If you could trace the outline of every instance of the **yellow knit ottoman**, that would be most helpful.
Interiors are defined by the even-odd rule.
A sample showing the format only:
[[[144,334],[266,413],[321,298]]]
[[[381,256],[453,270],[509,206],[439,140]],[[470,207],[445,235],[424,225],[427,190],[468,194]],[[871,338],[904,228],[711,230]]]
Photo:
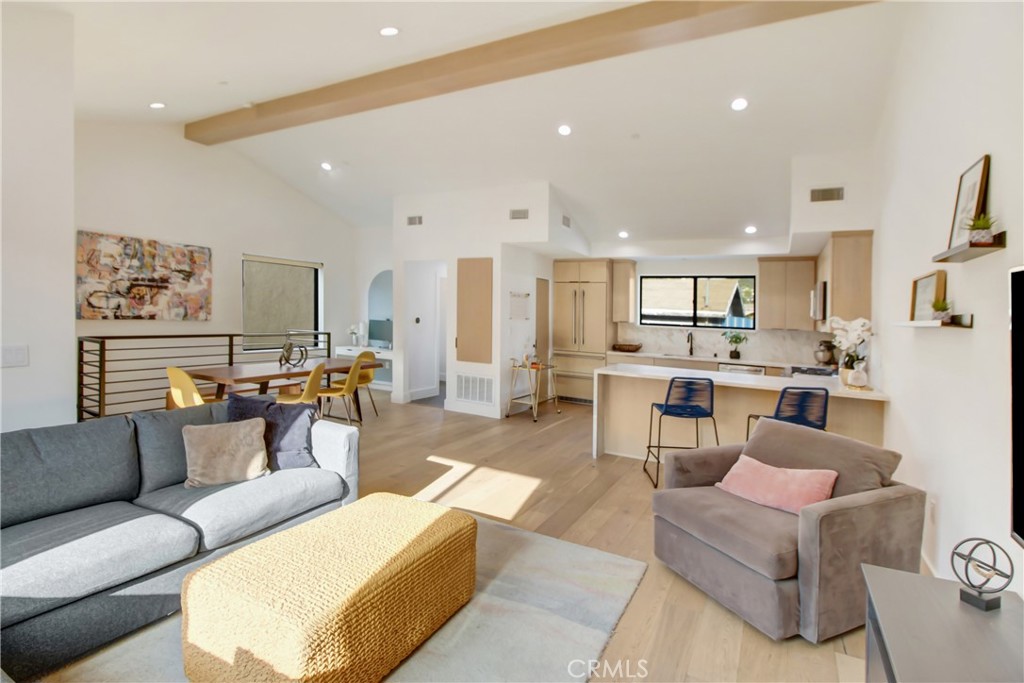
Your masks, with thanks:
[[[379,681],[471,598],[475,590],[476,521],[466,513],[396,495],[379,493],[237,550],[188,574],[182,592],[184,666],[187,677],[194,681]]]

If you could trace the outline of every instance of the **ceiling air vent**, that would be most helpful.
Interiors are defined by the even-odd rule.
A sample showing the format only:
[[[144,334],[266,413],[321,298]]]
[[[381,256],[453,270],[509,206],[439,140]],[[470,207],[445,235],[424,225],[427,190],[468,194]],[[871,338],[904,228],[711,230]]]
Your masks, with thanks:
[[[418,226],[423,224],[423,217],[419,215],[414,216],[407,216],[407,226]]]
[[[562,225],[567,228],[571,228],[571,220],[569,216],[563,215],[562,218]]]
[[[510,220],[524,220],[529,218],[529,209],[511,209],[509,212],[509,216]]]
[[[810,202],[841,201],[844,199],[844,187],[832,187],[830,188],[825,188],[811,189],[810,194]]]

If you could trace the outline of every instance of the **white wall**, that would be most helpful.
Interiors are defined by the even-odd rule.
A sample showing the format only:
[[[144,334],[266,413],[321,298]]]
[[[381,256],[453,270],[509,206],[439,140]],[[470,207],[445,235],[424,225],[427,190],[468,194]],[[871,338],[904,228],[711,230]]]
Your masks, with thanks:
[[[880,139],[881,221],[875,238],[876,322],[886,337],[878,360],[870,366],[872,377],[892,397],[886,420],[886,445],[904,454],[897,478],[925,489],[934,505],[926,526],[924,557],[940,576],[951,577],[948,555],[956,543],[969,536],[989,537],[1010,550],[1018,567],[1015,589],[1021,591],[1022,552],[1010,538],[1010,402],[1007,270],[1023,262],[1022,189],[1024,185],[1022,123],[1022,7],[1020,3],[910,4],[904,42],[896,62]],[[946,249],[959,175],[986,152],[992,156],[988,196],[989,208],[1007,231],[1007,249],[961,264],[933,264],[930,257]],[[945,269],[954,312],[975,313],[974,329],[911,329],[895,325],[906,319],[912,279],[938,268]]]
[[[348,326],[362,320],[369,320],[369,287],[374,277],[382,271],[393,269],[391,225],[385,226],[366,227],[361,226],[353,231],[353,244],[350,250],[353,255],[351,284],[356,306],[353,312],[353,319],[347,322],[343,321],[343,327],[347,332]],[[392,293],[392,302],[397,295],[393,288]]]
[[[407,261],[404,265],[404,291],[403,296],[404,308],[398,347],[404,349],[405,367],[407,371],[406,382],[408,400],[416,400],[437,395],[439,375],[438,348],[440,317],[440,310],[438,305],[440,281],[447,273],[447,264],[442,261]]]
[[[868,150],[822,155],[801,155],[793,158],[791,164],[791,196],[790,231],[794,233],[831,231],[874,230],[878,219],[878,205],[874,157]],[[844,199],[840,201],[810,202],[810,190],[828,187],[844,187]]]
[[[449,278],[447,290],[446,345],[448,381],[454,384],[456,375],[460,373],[494,380],[495,401],[490,405],[456,400],[454,387],[447,392],[445,409],[493,417],[505,414],[499,399],[501,375],[507,373],[508,359],[501,356],[502,322],[506,314],[501,294],[502,244],[543,242],[548,238],[550,188],[546,182],[532,182],[519,185],[451,192],[404,195],[395,198],[392,251],[396,294],[406,292],[407,266],[409,261],[438,260],[446,264]],[[487,364],[458,362],[455,357],[454,339],[456,330],[457,262],[458,258],[488,258],[493,258],[494,274],[492,301],[492,362]],[[392,399],[399,402],[410,400],[411,380],[407,355],[412,350],[396,343]],[[395,340],[405,339],[404,327],[412,320],[404,294],[395,299]],[[509,220],[509,210],[513,208],[524,208],[530,211],[529,220]],[[423,216],[423,225],[407,226],[406,217],[411,215]]]
[[[515,391],[516,395],[526,394],[529,390],[528,377],[521,372],[516,387],[511,386],[510,358],[522,359],[524,354],[534,355],[536,351],[537,300],[536,281],[538,277],[552,280],[553,263],[551,258],[512,245],[503,245],[502,250],[500,285],[501,299],[504,309],[501,313],[501,350],[499,354],[499,368],[505,368],[500,376],[501,384],[499,393],[502,415],[507,407],[510,393]],[[528,319],[511,319],[509,309],[511,292],[528,294],[527,305]]]
[[[0,430],[5,431],[75,421],[76,385],[74,306],[74,200],[73,21],[69,14],[4,2],[2,6],[2,168],[2,345],[28,347],[29,366],[4,368],[0,373],[2,388]]]
[[[212,321],[206,322],[140,321],[77,321],[77,334],[173,334],[241,332],[241,257],[243,253],[324,263],[324,323],[334,343],[348,343],[347,326],[357,321],[357,295],[365,308],[366,292],[355,292],[352,278],[354,231],[339,218],[229,148],[201,145],[184,140],[179,126],[78,123],[76,143],[76,192],[75,221],[78,228],[212,247],[214,281]]]

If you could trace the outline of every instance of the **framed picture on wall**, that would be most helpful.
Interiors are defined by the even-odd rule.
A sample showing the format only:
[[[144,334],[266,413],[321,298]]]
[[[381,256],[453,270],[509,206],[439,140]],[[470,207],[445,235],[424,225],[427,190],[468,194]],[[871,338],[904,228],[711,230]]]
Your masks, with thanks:
[[[969,242],[969,231],[966,227],[981,214],[985,212],[990,156],[986,154],[960,176],[954,215],[949,238],[948,249]]]
[[[913,281],[910,317],[911,321],[933,320],[933,314],[932,303],[946,299],[946,273],[941,269],[918,278]]]

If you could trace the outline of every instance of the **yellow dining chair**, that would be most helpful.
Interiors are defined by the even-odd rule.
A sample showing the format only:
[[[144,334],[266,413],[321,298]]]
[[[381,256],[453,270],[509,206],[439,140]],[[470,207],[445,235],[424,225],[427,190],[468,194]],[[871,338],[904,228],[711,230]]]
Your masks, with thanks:
[[[320,391],[325,364],[320,362],[311,372],[308,377],[304,388],[301,394],[278,394],[276,398],[276,403],[289,404],[309,403],[318,404],[319,400],[318,396]]]
[[[320,397],[327,398],[329,402],[326,410],[324,414],[329,416],[330,410],[331,400],[335,398],[341,398],[344,403],[349,424],[353,424],[352,411],[350,403],[359,385],[359,378],[362,361],[358,356],[353,363],[348,374],[343,382],[333,382],[329,388],[323,389],[319,392]]]
[[[201,405],[208,402],[216,402],[217,398],[204,399],[191,376],[179,367],[170,366],[166,368],[170,386],[168,393],[167,409],[192,407]]]
[[[366,391],[369,396],[375,415],[379,416],[372,393],[369,386],[374,381],[375,371],[374,367],[373,368],[361,369],[358,376],[358,387],[361,388],[365,387]],[[364,351],[357,356],[357,360],[364,364],[369,364],[376,363],[376,357],[374,353],[370,351]]]

